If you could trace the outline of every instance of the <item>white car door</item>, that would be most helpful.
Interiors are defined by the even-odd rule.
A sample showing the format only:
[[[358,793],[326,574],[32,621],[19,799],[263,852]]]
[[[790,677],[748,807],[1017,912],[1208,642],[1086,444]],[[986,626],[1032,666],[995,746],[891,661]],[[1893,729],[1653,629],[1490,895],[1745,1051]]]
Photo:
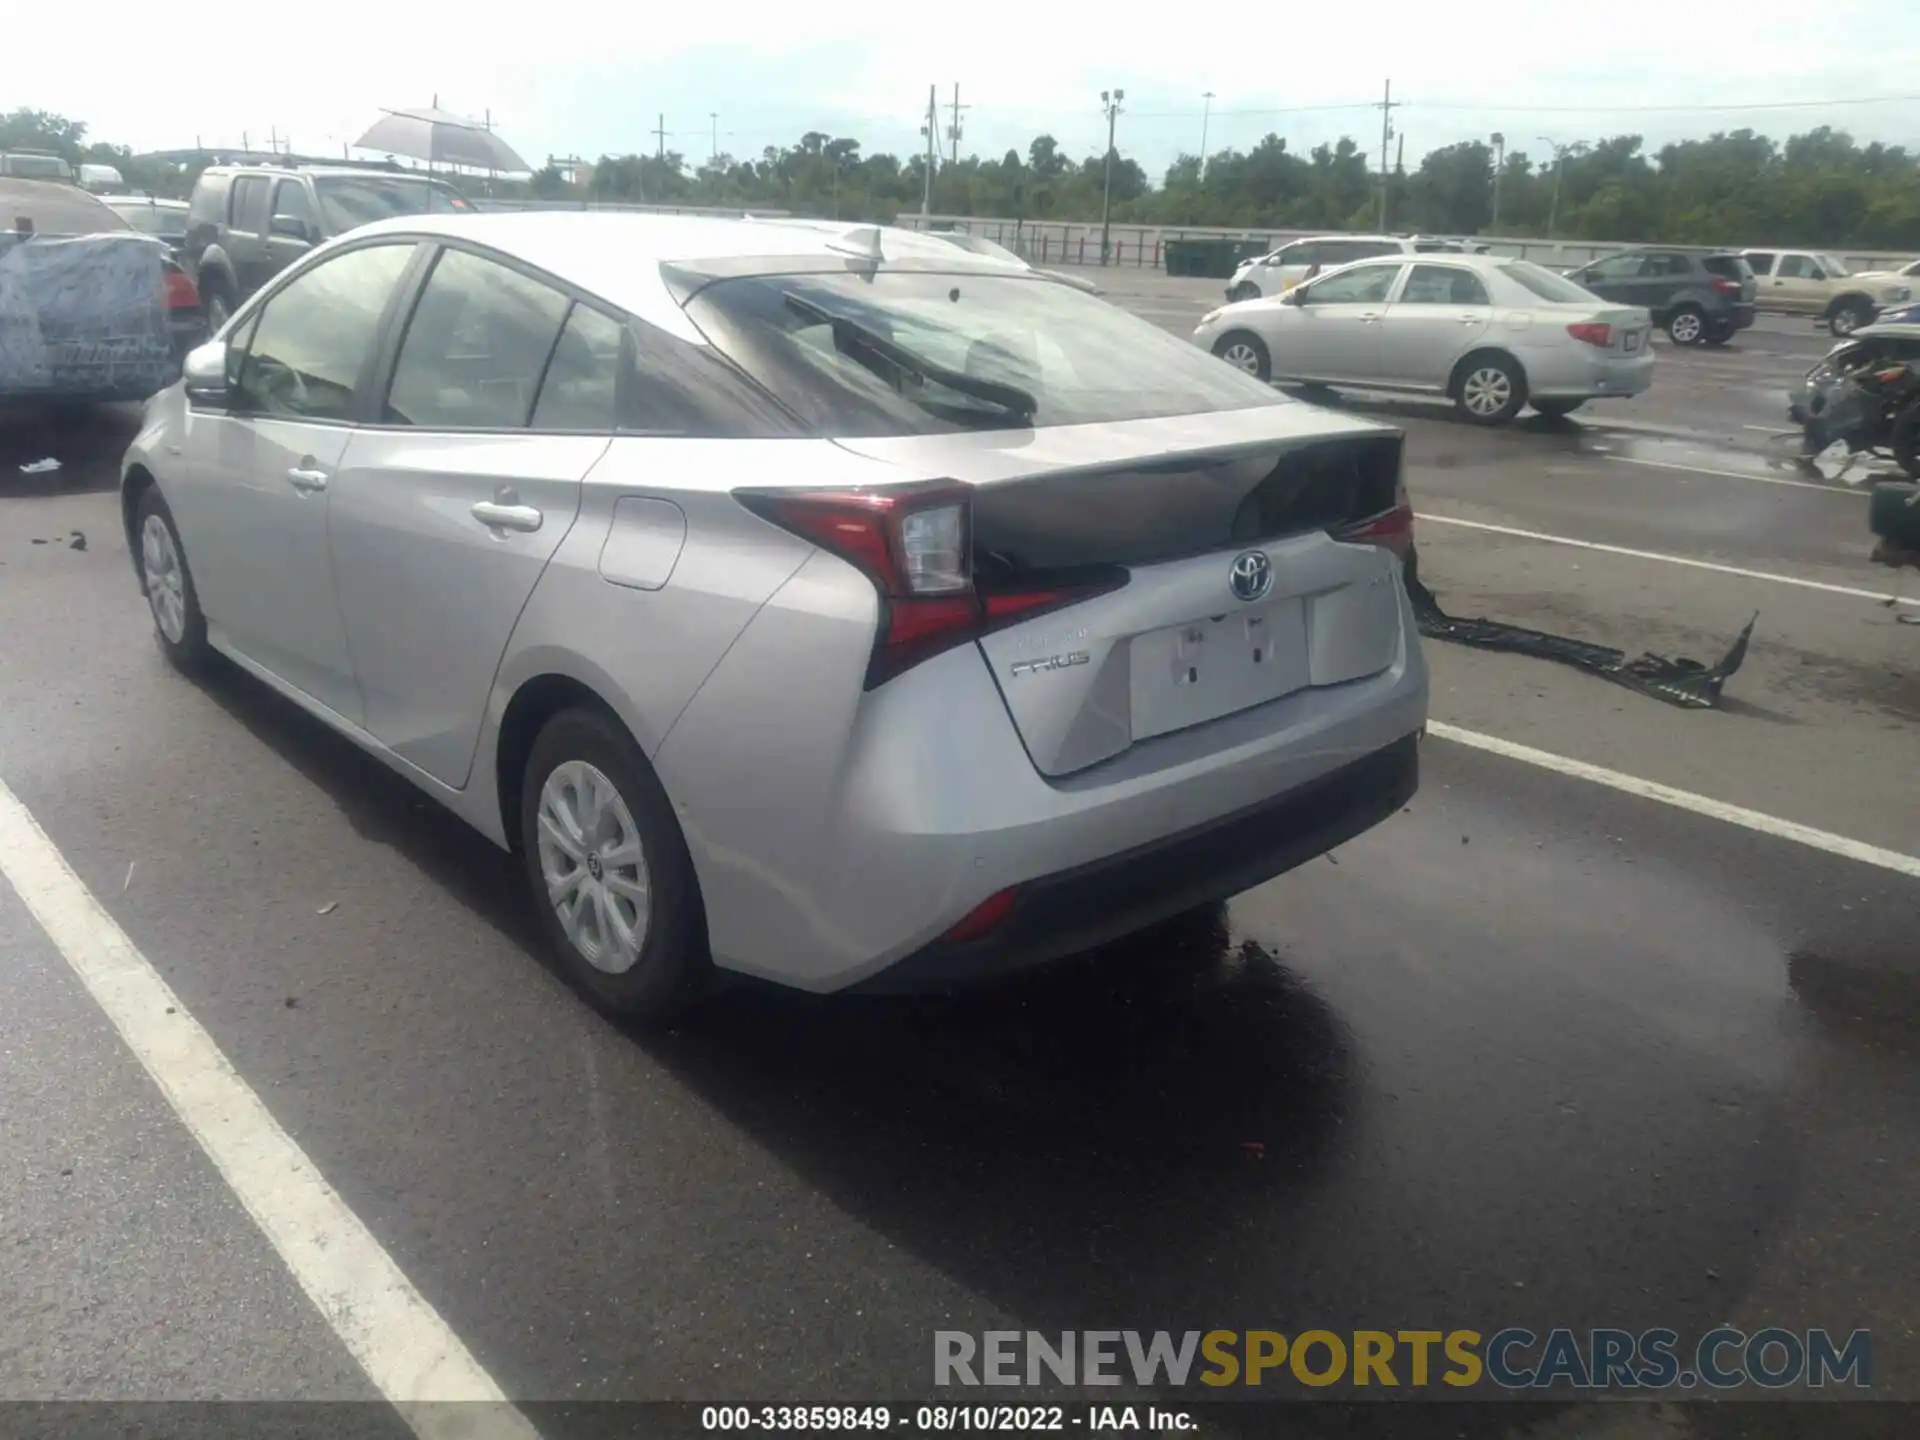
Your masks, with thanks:
[[[1774,305],[1800,313],[1819,312],[1825,309],[1831,295],[1831,287],[1826,278],[1826,271],[1815,256],[1802,252],[1785,252],[1778,257],[1772,275],[1764,288]]]
[[[353,722],[362,717],[327,545],[331,492],[383,320],[417,247],[410,241],[373,244],[337,253],[279,287],[229,341],[229,391],[223,409],[203,412],[198,402],[182,443],[187,482],[169,495],[208,624],[231,649]]]
[[[622,323],[503,263],[450,246],[439,251],[398,347],[377,422],[355,429],[332,489],[332,556],[367,730],[402,758],[451,787],[466,785],[491,684],[511,633],[536,583],[578,513],[583,477],[611,445],[622,350]]]
[[[1457,360],[1491,327],[1493,316],[1492,300],[1480,276],[1468,267],[1425,261],[1411,266],[1408,274],[1380,320],[1379,377],[1389,384],[1444,390]]]
[[[1377,384],[1379,377],[1381,321],[1389,294],[1404,267],[1399,262],[1386,260],[1358,264],[1296,288],[1279,307],[1274,340],[1268,341],[1274,378]]]

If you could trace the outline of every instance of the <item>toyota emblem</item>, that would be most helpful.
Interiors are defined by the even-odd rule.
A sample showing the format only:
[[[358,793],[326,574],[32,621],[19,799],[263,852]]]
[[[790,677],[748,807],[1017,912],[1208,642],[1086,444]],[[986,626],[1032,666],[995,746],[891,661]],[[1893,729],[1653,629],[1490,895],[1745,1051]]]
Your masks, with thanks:
[[[1254,602],[1266,596],[1272,588],[1273,576],[1271,561],[1263,551],[1249,550],[1236,557],[1230,569],[1230,587],[1235,597],[1244,602]]]

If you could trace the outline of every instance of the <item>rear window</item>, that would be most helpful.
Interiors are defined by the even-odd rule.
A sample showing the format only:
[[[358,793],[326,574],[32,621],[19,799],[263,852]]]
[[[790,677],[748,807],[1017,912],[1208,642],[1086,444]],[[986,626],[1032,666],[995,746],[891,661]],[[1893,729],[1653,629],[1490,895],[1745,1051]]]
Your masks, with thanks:
[[[179,205],[164,205],[138,200],[115,201],[108,205],[135,229],[158,236],[177,235],[184,233],[186,226],[186,207]]]
[[[1502,267],[1507,276],[1541,299],[1554,303],[1592,302],[1595,298],[1592,293],[1569,279],[1528,261],[1515,260]]]
[[[113,209],[85,192],[60,182],[0,179],[0,229],[12,230],[18,217],[28,219],[37,235],[75,235],[124,231],[132,228]]]
[[[1726,255],[1710,255],[1702,257],[1702,264],[1709,273],[1722,277],[1744,282],[1754,277],[1754,271],[1742,256],[1728,254]]]
[[[1102,423],[1290,403],[1268,386],[1150,324],[1084,293],[1043,280],[1010,275],[949,275],[883,270],[867,278],[848,273],[739,278],[710,283],[687,303],[687,313],[721,352],[788,405],[817,433],[851,437]]]

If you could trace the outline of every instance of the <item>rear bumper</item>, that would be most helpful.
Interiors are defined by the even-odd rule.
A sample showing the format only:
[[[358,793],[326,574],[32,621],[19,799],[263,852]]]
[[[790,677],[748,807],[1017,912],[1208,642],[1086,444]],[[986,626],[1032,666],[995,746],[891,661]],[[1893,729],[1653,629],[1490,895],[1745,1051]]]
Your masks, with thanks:
[[[1736,303],[1728,307],[1723,317],[1716,317],[1736,331],[1749,328],[1754,324],[1757,316],[1757,306],[1752,304],[1740,304]]]
[[[1419,737],[1416,732],[1305,786],[1188,831],[1021,885],[1007,918],[986,937],[959,945],[934,942],[853,988],[856,993],[906,993],[1001,977],[1090,949],[1194,908],[1237,895],[1336,848],[1393,815],[1417,793],[1419,773]]]
[[[1649,339],[1642,341],[1642,352],[1635,356],[1596,354],[1589,358],[1569,356],[1564,362],[1542,366],[1530,375],[1529,393],[1536,398],[1592,399],[1636,396],[1652,385],[1656,361]]]

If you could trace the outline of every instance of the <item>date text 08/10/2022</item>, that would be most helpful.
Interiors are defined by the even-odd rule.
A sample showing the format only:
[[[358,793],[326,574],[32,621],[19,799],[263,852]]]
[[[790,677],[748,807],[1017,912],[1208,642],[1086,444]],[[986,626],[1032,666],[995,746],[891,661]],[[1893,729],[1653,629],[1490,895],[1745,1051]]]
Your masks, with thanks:
[[[990,1405],[938,1404],[913,1407],[830,1405],[796,1406],[703,1406],[701,1413],[702,1430],[788,1434],[803,1431],[841,1432],[866,1430],[929,1433],[974,1432],[1065,1432],[1071,1429],[1183,1433],[1198,1430],[1198,1421],[1187,1411],[1150,1405]]]

